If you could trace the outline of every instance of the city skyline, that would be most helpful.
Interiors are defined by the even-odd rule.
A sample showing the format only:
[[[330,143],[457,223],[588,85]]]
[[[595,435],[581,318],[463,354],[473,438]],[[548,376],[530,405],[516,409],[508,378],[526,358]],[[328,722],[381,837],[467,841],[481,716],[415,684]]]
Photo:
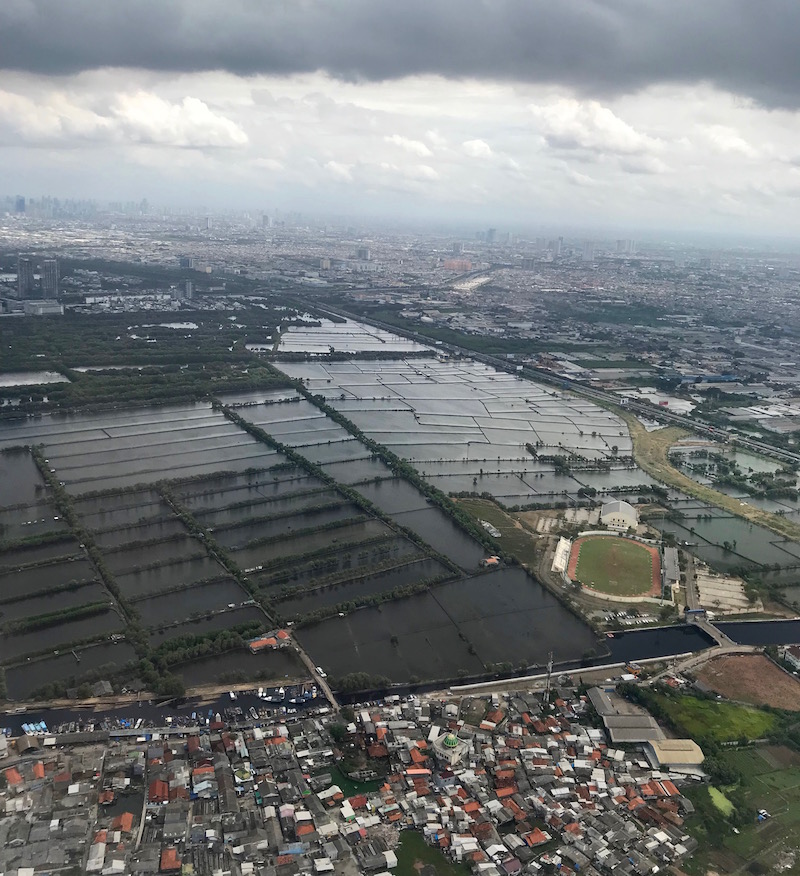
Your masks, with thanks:
[[[0,191],[208,205],[209,209],[294,209],[307,212],[384,216],[413,221],[603,227],[648,231],[679,229],[740,234],[799,235],[795,203],[800,189],[800,159],[795,144],[800,71],[788,40],[800,12],[789,4],[779,4],[781,15],[766,15],[743,3],[671,4],[586,3],[404,4],[402,12],[384,3],[258,8],[242,2],[80,4],[67,10],[45,0],[0,8],[0,146],[3,152]]]

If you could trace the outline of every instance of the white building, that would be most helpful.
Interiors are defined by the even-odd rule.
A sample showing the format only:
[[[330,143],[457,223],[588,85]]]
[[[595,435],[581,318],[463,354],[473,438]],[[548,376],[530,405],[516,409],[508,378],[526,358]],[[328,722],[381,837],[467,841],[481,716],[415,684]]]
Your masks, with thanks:
[[[617,531],[624,532],[631,528],[635,529],[638,525],[639,520],[638,513],[634,507],[625,501],[614,501],[606,503],[602,507],[600,517],[600,522],[607,527]]]
[[[439,761],[451,767],[455,766],[465,757],[470,748],[469,744],[452,733],[448,733],[440,736],[433,743],[434,754]]]

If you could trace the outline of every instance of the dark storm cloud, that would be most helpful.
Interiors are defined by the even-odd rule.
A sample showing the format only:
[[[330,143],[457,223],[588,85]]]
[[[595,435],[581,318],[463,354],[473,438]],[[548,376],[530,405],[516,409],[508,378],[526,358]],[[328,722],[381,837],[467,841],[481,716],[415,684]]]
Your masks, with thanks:
[[[162,71],[226,70],[236,74],[289,74],[321,70],[343,80],[386,80],[416,73],[570,85],[585,93],[626,93],[654,83],[710,82],[731,92],[751,97],[768,106],[800,107],[800,56],[795,41],[800,29],[800,2],[791,0],[545,0],[270,0],[0,0],[0,67],[44,74],[67,74],[111,65]]]

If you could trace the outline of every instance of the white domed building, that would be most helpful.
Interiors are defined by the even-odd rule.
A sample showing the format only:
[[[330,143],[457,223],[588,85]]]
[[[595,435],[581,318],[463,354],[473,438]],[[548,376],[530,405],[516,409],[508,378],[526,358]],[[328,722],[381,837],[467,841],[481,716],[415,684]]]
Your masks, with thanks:
[[[600,517],[600,522],[608,528],[620,532],[626,532],[631,528],[636,529],[639,522],[639,516],[637,511],[630,503],[623,501],[611,501],[602,506]]]
[[[458,764],[466,755],[470,748],[469,743],[461,739],[455,733],[447,733],[438,737],[433,743],[434,754],[439,762],[447,766],[452,767]]]

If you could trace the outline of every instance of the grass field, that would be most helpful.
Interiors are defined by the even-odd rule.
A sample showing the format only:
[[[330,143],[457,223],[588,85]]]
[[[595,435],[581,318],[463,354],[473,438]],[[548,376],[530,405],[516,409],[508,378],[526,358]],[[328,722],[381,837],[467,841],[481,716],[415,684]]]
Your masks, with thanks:
[[[514,556],[518,562],[529,568],[533,568],[537,560],[537,540],[512,517],[489,499],[456,499],[457,504],[469,513],[477,521],[485,520],[495,527],[501,534],[498,544],[504,552]]]
[[[744,738],[751,740],[764,738],[777,724],[777,716],[768,712],[735,704],[705,699],[687,695],[674,698],[658,694],[653,694],[671,718],[687,736],[708,738],[718,742],[735,741]]]
[[[778,872],[779,861],[784,874],[800,873],[800,859],[787,867],[785,853],[795,851],[800,830],[800,755],[782,747],[766,746],[725,751],[722,758],[742,774],[743,778],[736,795],[754,812],[764,807],[772,817],[760,823],[755,819],[739,827],[739,834],[734,833],[729,822],[719,820],[703,803],[703,796],[707,794],[711,804],[722,819],[726,819],[717,796],[720,792],[708,786],[689,789],[691,799],[699,804],[699,817],[687,821],[687,829],[701,842],[701,847],[691,861],[686,862],[685,871],[692,874],[704,874],[709,870],[720,872],[745,872],[750,862],[757,861],[762,865],[761,873]]]
[[[570,562],[570,577],[599,592],[622,596],[631,596],[647,594],[654,588],[654,562],[652,552],[642,544],[626,539],[609,536],[599,536],[578,540],[572,548],[573,552],[578,552],[573,576],[573,558]]]
[[[428,876],[470,876],[470,869],[462,864],[451,863],[440,850],[428,845],[420,833],[410,830],[404,830],[402,834],[399,847],[396,851],[398,864],[393,876],[419,876],[424,873]],[[429,868],[433,868],[434,873],[430,873]]]
[[[723,815],[728,816],[732,814],[734,810],[734,806],[722,791],[714,787],[709,787],[708,790],[713,804],[721,811]]]

